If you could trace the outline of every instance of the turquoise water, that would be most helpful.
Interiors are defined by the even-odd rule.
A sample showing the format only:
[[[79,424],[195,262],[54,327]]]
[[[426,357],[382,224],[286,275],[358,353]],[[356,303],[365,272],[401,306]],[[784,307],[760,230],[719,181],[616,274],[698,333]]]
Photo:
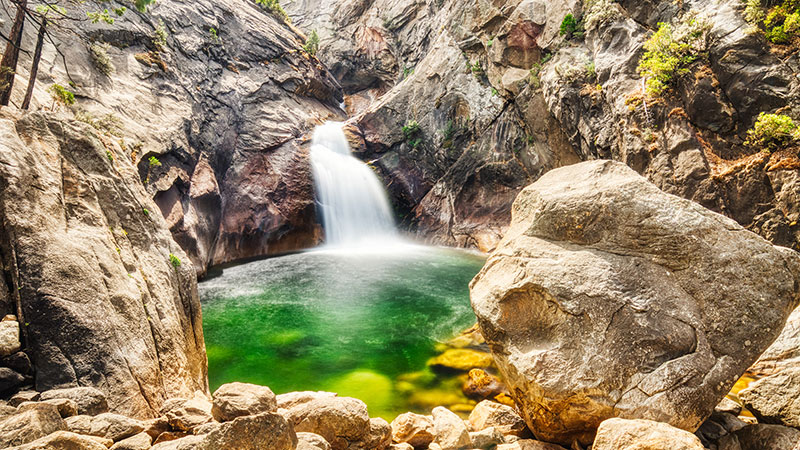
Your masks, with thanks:
[[[276,393],[304,390],[323,390],[359,398],[368,404],[371,415],[390,419],[404,411],[426,412],[397,391],[398,379],[425,378],[426,361],[436,354],[435,345],[454,336],[476,321],[469,303],[468,284],[485,262],[482,256],[450,249],[413,246],[401,246],[381,251],[316,251],[263,260],[225,269],[221,276],[202,282],[199,286],[212,389],[231,381],[249,382],[268,386]]]

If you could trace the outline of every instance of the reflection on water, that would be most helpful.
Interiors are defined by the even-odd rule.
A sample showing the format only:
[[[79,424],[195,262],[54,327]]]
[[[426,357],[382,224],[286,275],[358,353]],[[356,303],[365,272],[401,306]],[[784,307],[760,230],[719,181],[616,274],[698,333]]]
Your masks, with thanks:
[[[390,419],[398,413],[419,409],[397,393],[397,381],[425,368],[426,361],[433,355],[435,342],[448,339],[475,322],[469,303],[468,283],[484,263],[483,257],[455,250],[413,246],[399,246],[378,251],[316,251],[259,261],[226,269],[222,276],[200,283],[200,292],[212,390],[225,382],[242,381],[270,386],[277,393],[304,390],[327,390],[362,399],[369,405],[371,415]]]

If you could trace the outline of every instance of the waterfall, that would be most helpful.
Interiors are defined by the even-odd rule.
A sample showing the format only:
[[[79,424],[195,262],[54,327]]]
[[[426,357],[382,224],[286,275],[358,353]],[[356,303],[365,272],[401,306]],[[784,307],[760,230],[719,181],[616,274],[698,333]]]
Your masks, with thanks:
[[[311,159],[318,206],[321,212],[327,244],[335,246],[350,246],[384,244],[398,239],[387,195],[381,183],[373,171],[363,162],[352,156],[340,122],[327,122],[314,130],[311,149]]]

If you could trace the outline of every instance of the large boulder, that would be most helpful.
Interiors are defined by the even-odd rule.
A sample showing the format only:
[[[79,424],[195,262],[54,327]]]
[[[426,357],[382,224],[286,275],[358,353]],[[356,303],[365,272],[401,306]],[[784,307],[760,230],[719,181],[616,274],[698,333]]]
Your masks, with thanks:
[[[302,392],[281,395],[277,396],[279,411],[289,422],[294,428],[295,432],[308,432],[318,434],[328,441],[333,450],[345,450],[352,444],[362,443],[370,437],[370,420],[366,404],[354,398],[338,397],[333,394],[325,393]]]
[[[0,233],[0,248],[5,269],[15,273],[11,289],[21,308],[20,323],[24,323],[26,351],[36,364],[35,383],[37,390],[93,385],[105,394],[111,411],[141,418],[153,417],[166,398],[190,394],[196,390],[207,392],[207,364],[203,339],[200,306],[196,290],[196,274],[188,258],[174,242],[155,204],[150,200],[128,155],[118,142],[99,135],[93,127],[54,113],[32,113],[16,117],[7,108],[0,116],[0,212],[4,225]]]
[[[236,417],[259,414],[263,412],[275,412],[277,408],[276,396],[268,387],[236,382],[222,385],[214,392],[211,413],[215,420],[223,422],[235,419]]]
[[[750,412],[758,418],[759,422],[784,425],[800,429],[800,367],[787,368],[776,374],[751,382],[747,388],[739,392],[739,397]]]
[[[599,427],[593,446],[593,450],[705,450],[699,439],[693,434],[660,422],[655,422],[647,420],[630,420],[613,418],[605,421]]]
[[[177,398],[168,400],[164,405],[161,412],[168,421],[170,427],[175,430],[191,432],[196,428],[214,420],[211,413],[213,406],[201,393],[197,393],[194,397],[190,399]]]
[[[274,450],[294,450],[297,445],[297,438],[291,424],[283,417],[275,413],[268,412],[257,415],[240,417],[223,424],[218,428],[205,436],[199,445],[199,449],[206,450],[224,449],[255,450],[267,449]]]
[[[109,408],[105,394],[99,390],[91,387],[78,387],[74,388],[56,389],[43,392],[39,396],[39,400],[44,401],[63,399],[71,400],[75,403],[77,414],[88,415],[97,415],[108,411]]]
[[[599,423],[611,417],[642,418],[665,422],[689,431],[695,431],[740,376],[776,338],[799,298],[800,258],[795,252],[773,245],[726,218],[689,201],[664,193],[620,162],[592,161],[551,171],[521,193],[515,201],[511,228],[471,285],[472,304],[487,342],[526,422],[537,437],[558,443],[591,443]]]
[[[61,417],[56,406],[47,404],[33,404],[15,414],[0,417],[0,448],[4,448],[29,443],[57,431],[66,430],[67,426]]]

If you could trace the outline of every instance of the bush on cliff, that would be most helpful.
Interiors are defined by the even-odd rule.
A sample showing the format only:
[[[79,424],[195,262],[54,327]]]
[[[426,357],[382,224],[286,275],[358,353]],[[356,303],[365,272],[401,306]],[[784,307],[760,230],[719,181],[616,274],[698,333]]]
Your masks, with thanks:
[[[800,143],[800,129],[789,116],[781,114],[767,114],[762,112],[752,129],[748,131],[748,138],[746,142],[749,145],[772,151],[779,150]]]
[[[703,57],[707,47],[708,33],[710,29],[710,23],[694,14],[689,13],[675,26],[665,23],[659,23],[658,29],[644,44],[645,52],[639,63],[638,71],[646,79],[647,93],[653,96],[658,96],[671,88],[679,77],[689,72],[688,66]]]

